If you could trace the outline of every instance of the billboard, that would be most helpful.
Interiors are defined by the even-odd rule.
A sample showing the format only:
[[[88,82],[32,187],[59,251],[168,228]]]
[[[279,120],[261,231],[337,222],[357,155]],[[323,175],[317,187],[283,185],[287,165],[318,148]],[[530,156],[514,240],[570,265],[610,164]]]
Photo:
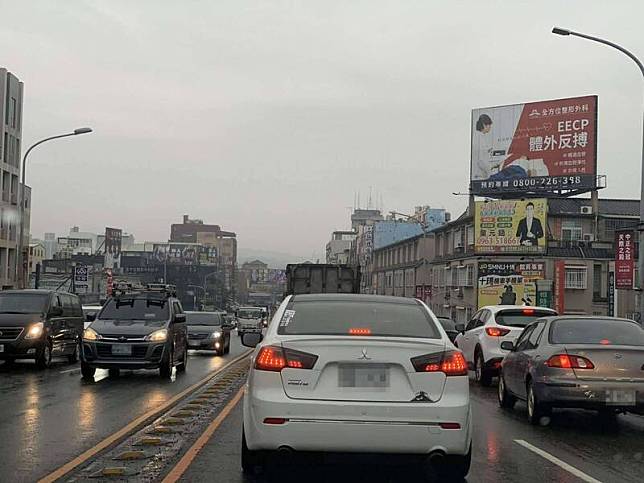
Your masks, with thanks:
[[[547,212],[547,199],[532,199],[530,200],[505,200],[476,202],[474,227],[475,231],[475,252],[487,254],[541,254],[546,252]]]
[[[555,311],[559,314],[565,314],[565,260],[556,260],[554,268],[555,270],[554,279],[554,307]]]
[[[536,281],[544,279],[545,275],[545,266],[543,262],[498,262],[478,262],[478,307],[493,305],[533,305],[537,304],[536,291]]]
[[[105,267],[114,268],[120,266],[120,260],[122,245],[122,231],[121,229],[105,227],[104,256],[105,259],[104,264]]]
[[[473,194],[497,196],[507,193],[515,194],[566,190],[588,190],[596,188],[597,96],[581,97],[476,109],[472,110],[471,131],[471,190]]]
[[[632,230],[618,231],[615,234],[615,288],[620,289],[632,289],[634,284],[634,242],[635,232]]]

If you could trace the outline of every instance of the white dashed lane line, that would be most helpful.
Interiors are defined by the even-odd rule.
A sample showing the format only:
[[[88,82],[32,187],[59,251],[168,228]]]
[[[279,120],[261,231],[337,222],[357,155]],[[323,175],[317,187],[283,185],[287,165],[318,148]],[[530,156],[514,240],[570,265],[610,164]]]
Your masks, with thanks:
[[[601,483],[601,481],[594,478],[547,452],[531,444],[524,440],[518,439],[513,440],[518,444],[549,461],[582,480],[591,483]]]

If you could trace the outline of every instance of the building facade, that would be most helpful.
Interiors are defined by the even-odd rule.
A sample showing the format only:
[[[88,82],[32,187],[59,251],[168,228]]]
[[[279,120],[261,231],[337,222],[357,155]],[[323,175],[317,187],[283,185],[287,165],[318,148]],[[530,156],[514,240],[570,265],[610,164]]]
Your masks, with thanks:
[[[20,210],[19,203],[20,193],[21,139],[23,95],[23,84],[19,79],[4,68],[0,68],[0,230],[0,288],[16,288],[19,282],[17,262],[18,257],[17,249],[20,226]],[[31,200],[31,194],[29,188],[25,192],[25,220],[23,236],[26,256],[29,236],[29,215]],[[27,257],[23,257],[24,263],[23,271],[27,269]]]
[[[348,264],[351,254],[351,248],[353,243],[357,236],[357,233],[352,231],[334,231],[331,236],[331,240],[326,245],[326,263],[333,264]]]
[[[35,273],[38,265],[42,265],[43,260],[44,260],[46,255],[46,251],[44,246],[41,241],[34,243],[29,243],[29,249],[28,270],[30,274]]]

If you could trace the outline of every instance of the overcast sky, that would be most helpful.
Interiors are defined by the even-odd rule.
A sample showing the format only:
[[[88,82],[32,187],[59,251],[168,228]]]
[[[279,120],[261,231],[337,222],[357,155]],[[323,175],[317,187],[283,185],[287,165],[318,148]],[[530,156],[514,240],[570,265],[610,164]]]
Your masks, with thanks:
[[[179,221],[184,213],[237,232],[240,247],[261,248],[305,257],[320,256],[332,230],[349,228],[349,209],[358,190],[365,206],[370,188],[382,195],[385,210],[409,211],[421,204],[447,208],[456,216],[466,207],[466,198],[451,194],[468,190],[470,117],[471,108],[591,94],[599,95],[598,171],[609,176],[605,197],[639,197],[642,97],[642,79],[634,64],[615,50],[579,39],[551,35],[553,24],[610,38],[644,57],[643,1],[403,1],[247,1],[0,0],[0,63],[25,82],[23,147],[42,137],[90,125],[95,133],[45,144],[30,155],[27,180],[33,188],[32,232],[36,237],[49,230],[62,236],[73,224],[85,231],[102,231],[107,224],[134,233],[138,241],[168,239],[170,223]]]

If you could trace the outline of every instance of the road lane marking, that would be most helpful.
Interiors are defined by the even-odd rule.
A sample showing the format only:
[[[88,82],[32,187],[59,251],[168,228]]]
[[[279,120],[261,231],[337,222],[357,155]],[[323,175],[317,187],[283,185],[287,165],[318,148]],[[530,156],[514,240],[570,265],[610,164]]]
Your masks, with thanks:
[[[198,454],[208,442],[219,427],[239,402],[244,392],[243,386],[234,397],[223,409],[195,442],[187,451],[175,466],[162,481],[162,483],[174,483],[178,481],[188,468]]]
[[[164,403],[138,417],[116,432],[101,441],[72,460],[39,480],[38,483],[52,483],[61,478],[99,453],[108,448],[134,431],[145,424],[149,420],[165,412],[175,405],[189,394],[200,388],[226,369],[247,357],[253,350],[249,350],[229,362],[214,372],[208,375],[196,383],[177,394]]]
[[[544,458],[582,480],[591,483],[601,483],[601,481],[594,478],[545,451],[531,444],[524,440],[519,440],[515,439],[514,441],[518,444],[535,453]]]
[[[74,372],[80,372],[80,368],[73,368],[75,369],[70,369],[62,371],[59,371],[60,374],[62,374]]]

